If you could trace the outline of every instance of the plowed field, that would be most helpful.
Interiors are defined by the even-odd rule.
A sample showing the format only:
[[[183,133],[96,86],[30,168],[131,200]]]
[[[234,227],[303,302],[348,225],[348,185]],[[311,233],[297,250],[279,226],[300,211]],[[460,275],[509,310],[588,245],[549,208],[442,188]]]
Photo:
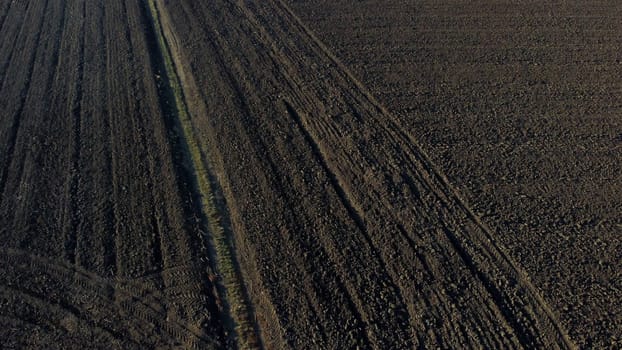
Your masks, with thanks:
[[[362,1],[353,6],[351,1],[290,1],[293,10],[397,117],[407,133],[420,141],[423,148],[460,191],[473,209],[494,232],[513,258],[525,269],[581,347],[592,348],[619,347],[622,339],[622,164],[622,96],[621,3],[614,1],[521,2],[491,1]]]
[[[590,206],[609,198],[608,216],[592,223],[609,254],[597,255],[591,246],[568,252],[588,236],[582,218],[592,216],[571,200],[591,174],[581,158],[565,158],[560,136],[565,129],[603,141],[605,130],[616,137],[616,101],[607,103],[579,77],[596,65],[565,58],[576,74],[566,90],[554,88],[561,78],[545,66],[547,89],[507,82],[510,69],[502,64],[511,52],[557,61],[544,48],[501,49],[521,38],[521,31],[495,32],[493,48],[461,52],[451,46],[462,42],[457,33],[433,26],[481,24],[478,20],[512,8],[491,5],[484,10],[406,2],[361,2],[144,0],[126,1],[5,1],[0,4],[0,271],[0,341],[5,348],[289,348],[294,349],[523,348],[562,349],[614,346],[620,335],[618,306],[620,249],[616,234],[616,196],[595,193]],[[522,191],[534,182],[519,182],[542,167],[542,175],[552,170],[526,156],[543,150],[538,132],[551,132],[549,147],[562,153],[549,158],[548,165],[571,172],[572,192],[542,177],[550,202],[510,194],[498,178],[504,177]],[[598,106],[602,132],[548,120],[536,112],[553,113],[562,121],[573,119],[563,114],[572,109],[578,118]],[[602,165],[601,191],[619,190],[613,178],[620,159],[612,148],[607,159],[597,155],[589,160]],[[563,214],[563,208],[573,208],[575,216],[566,218],[577,231],[538,231],[550,224],[548,213]],[[618,82],[611,75],[595,70],[601,93]],[[581,90],[593,99],[563,102],[559,94]],[[468,61],[472,68],[453,72],[448,62]],[[546,24],[527,22],[547,40]],[[497,141],[506,144],[512,155],[496,153]],[[603,295],[593,292],[600,284],[585,279],[603,277]],[[517,146],[513,132],[532,132]],[[491,124],[484,128],[479,117],[491,111]],[[610,315],[597,305],[613,304]],[[596,147],[576,141],[572,147]],[[485,176],[488,188],[474,180]],[[487,85],[501,78],[496,90]],[[609,61],[601,66],[620,70]],[[538,88],[550,95],[535,95]]]
[[[137,348],[211,343],[223,333],[213,288],[208,278],[209,266],[202,257],[201,240],[183,173],[178,150],[159,91],[160,78],[149,54],[148,12],[140,2],[110,1],[3,1],[0,43],[1,176],[0,247],[0,337],[3,348]]]

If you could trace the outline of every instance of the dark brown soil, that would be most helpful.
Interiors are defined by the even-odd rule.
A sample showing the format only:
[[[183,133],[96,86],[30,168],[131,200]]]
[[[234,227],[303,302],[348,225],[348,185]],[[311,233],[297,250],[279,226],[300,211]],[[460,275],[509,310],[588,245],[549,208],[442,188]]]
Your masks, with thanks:
[[[381,5],[373,1],[351,2],[188,0],[156,1],[158,13],[150,12],[147,1],[44,1],[0,2],[0,255],[0,336],[3,348],[228,348],[249,336],[249,329],[231,333],[238,305],[220,281],[215,256],[223,254],[209,231],[204,203],[215,202],[223,229],[233,246],[254,339],[239,342],[270,349],[542,348],[553,349],[612,345],[619,337],[618,301],[605,299],[619,294],[619,246],[615,238],[616,196],[600,207],[604,194],[585,202],[610,214],[592,225],[609,253],[581,240],[592,234],[577,220],[597,214],[577,206],[587,193],[578,185],[570,190],[549,178],[553,172],[565,173],[573,184],[591,184],[600,191],[615,190],[613,165],[600,156],[581,158],[563,147],[594,147],[615,129],[617,105],[589,88],[615,85],[614,64],[572,66],[583,50],[564,58],[574,75],[564,90],[522,83],[532,73],[554,88],[563,81],[544,63],[556,62],[550,47],[507,49],[529,32],[473,29],[470,41],[485,33],[501,43],[471,42],[455,49],[465,39],[442,26],[482,26],[503,14],[509,19],[493,23],[518,26],[511,7],[490,5],[479,9],[394,2]],[[612,280],[602,288],[603,300],[586,276],[600,265],[599,276]],[[567,204],[574,216],[542,233],[550,214],[563,215]],[[611,85],[584,85],[580,77],[588,71]],[[192,141],[180,125],[179,110],[188,110]],[[540,61],[534,74],[528,63],[505,64],[524,55]],[[197,170],[208,172],[212,193],[204,193]],[[197,143],[201,157],[189,153],[188,142]],[[609,301],[611,314],[603,314],[597,306]],[[589,172],[589,161],[602,165],[601,172]],[[590,127],[564,120],[591,120]],[[525,24],[548,29],[548,21]],[[595,317],[577,320],[590,309]],[[607,154],[619,161],[614,145]],[[543,29],[541,41],[552,34]],[[574,119],[563,113],[574,110]]]
[[[496,241],[496,234],[484,225],[391,114],[384,109],[278,0],[258,3],[218,1],[207,3],[181,1],[165,5],[172,31],[168,40],[176,45],[178,66],[184,73],[185,94],[194,117],[193,123],[204,144],[227,201],[240,262],[255,309],[261,336],[267,348],[317,348],[502,347],[573,347],[555,314],[531,284],[528,277]]]
[[[290,1],[295,12],[399,119],[399,124],[417,140],[477,213],[518,263],[525,268],[535,285],[559,315],[573,338],[581,347],[592,348],[619,347],[622,340],[622,171],[622,97],[621,93],[622,53],[620,49],[622,29],[622,7],[618,1],[517,2],[495,1],[359,1]]]
[[[180,169],[176,144],[158,87],[163,78],[149,54],[149,23],[140,2],[110,1],[50,1],[3,1],[0,7],[0,165],[0,242],[0,340],[2,348],[142,348],[198,345],[202,348],[220,344],[223,332],[203,253],[191,207],[186,203],[191,197]]]

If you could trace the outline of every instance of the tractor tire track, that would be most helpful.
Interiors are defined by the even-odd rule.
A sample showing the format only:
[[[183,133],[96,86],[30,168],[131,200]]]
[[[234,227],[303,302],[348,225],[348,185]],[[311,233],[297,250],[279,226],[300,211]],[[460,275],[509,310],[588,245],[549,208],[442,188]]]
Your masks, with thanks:
[[[74,266],[49,260],[16,250],[3,250],[0,254],[0,268],[5,271],[1,286],[6,286],[36,297],[42,312],[51,304],[69,310],[94,327],[99,327],[110,332],[118,339],[144,345],[153,341],[148,338],[155,335],[147,333],[150,328],[158,327],[162,333],[157,336],[162,343],[177,341],[191,348],[219,345],[217,340],[207,335],[198,332],[185,324],[169,319],[165,310],[160,306],[167,297],[164,293],[130,280],[106,279]],[[46,286],[30,278],[46,280]],[[23,283],[14,285],[18,275]],[[10,271],[5,269],[12,267]]]

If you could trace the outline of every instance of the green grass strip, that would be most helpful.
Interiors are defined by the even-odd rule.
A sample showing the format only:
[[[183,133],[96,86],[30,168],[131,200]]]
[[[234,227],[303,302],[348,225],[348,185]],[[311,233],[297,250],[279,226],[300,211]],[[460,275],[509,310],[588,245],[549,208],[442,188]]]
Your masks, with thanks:
[[[149,7],[160,50],[164,59],[170,88],[174,96],[175,108],[190,155],[191,163],[201,197],[201,208],[207,220],[208,230],[214,245],[216,255],[217,271],[221,276],[224,288],[219,289],[225,293],[221,297],[228,306],[233,325],[234,340],[240,349],[250,349],[261,348],[253,324],[250,320],[251,313],[246,301],[241,275],[236,268],[236,263],[231,240],[222,226],[220,216],[215,202],[209,173],[204,165],[205,158],[197,141],[185,100],[181,84],[160,21],[159,11],[154,0],[147,0]]]

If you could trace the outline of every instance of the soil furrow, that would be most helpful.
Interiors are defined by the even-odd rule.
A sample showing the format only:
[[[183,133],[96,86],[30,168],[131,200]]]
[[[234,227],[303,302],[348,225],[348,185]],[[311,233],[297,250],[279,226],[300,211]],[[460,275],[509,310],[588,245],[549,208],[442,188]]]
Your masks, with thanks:
[[[480,220],[465,203],[460,194],[449,183],[445,176],[440,173],[436,167],[432,165],[428,157],[413,139],[402,134],[401,137],[407,137],[414,149],[412,155],[421,155],[424,169],[431,174],[440,185],[429,184],[431,188],[438,188],[443,193],[441,196],[457,203],[457,205],[478,228],[485,236],[475,240],[483,249],[488,251],[492,259],[499,259],[501,264],[498,268],[513,272],[509,276],[516,276],[529,293],[527,303],[533,303],[541,309],[536,311],[541,314],[536,317],[543,317],[552,326],[559,337],[559,341],[569,348],[574,347],[566,332],[549,307],[526,277],[525,273],[512,260],[495,242],[494,235]],[[519,329],[523,327],[513,319],[512,311],[503,306],[505,298],[512,298],[493,284],[487,279],[499,277],[494,275],[488,276],[483,275],[470,255],[473,255],[465,247],[464,243],[461,243],[459,238],[454,235],[455,231],[448,227],[445,231],[456,250],[460,253],[463,259],[469,266],[473,273],[477,274],[491,294],[497,301],[507,320]],[[526,342],[525,347],[537,340],[529,339],[531,330],[526,330],[522,332]]]
[[[46,325],[59,327],[62,323],[62,319],[56,319],[53,317],[77,318],[79,322],[90,323],[91,319],[82,317],[82,312],[71,305],[59,301],[58,304],[54,303],[50,303],[48,296],[32,291],[22,289],[18,289],[11,286],[0,286],[0,293],[13,298],[18,297],[22,301],[29,304],[38,309],[38,312],[45,313],[49,313],[49,318],[42,320]],[[103,332],[109,334],[111,338],[120,339],[126,339],[125,335],[113,329],[109,329],[95,325],[89,325],[91,331]],[[133,345],[139,345],[138,342]],[[107,341],[111,343],[109,338]]]
[[[82,145],[81,128],[83,94],[84,74],[86,38],[86,3],[82,3],[81,15],[83,19],[80,31],[79,48],[77,59],[77,77],[74,90],[72,94],[73,100],[70,106],[73,119],[73,128],[72,169],[71,179],[69,189],[69,198],[71,210],[70,218],[70,222],[65,243],[65,257],[72,264],[76,263],[76,259],[77,235],[80,230],[80,216],[79,212],[80,208],[79,198],[80,176],[80,153]]]
[[[354,222],[372,251],[372,255],[376,256],[380,262],[382,270],[386,270],[382,256],[376,249],[372,239],[370,237],[364,220],[361,213],[351,201],[348,195],[340,184],[338,179],[327,163],[322,152],[314,139],[305,127],[299,115],[287,101],[283,101],[287,111],[296,124],[315,157],[329,178],[332,186],[349,215]],[[397,314],[397,322],[401,323],[410,322],[408,313],[405,310]],[[398,288],[391,279],[389,281],[391,287],[397,291],[397,296],[398,300],[403,300]]]
[[[6,153],[3,154],[2,160],[5,164],[0,175],[0,198],[4,197],[5,189],[8,176],[8,170],[10,169],[12,162],[21,122],[23,116],[22,115],[31,85],[30,84],[33,78],[34,71],[37,55],[40,49],[38,45],[40,41],[45,16],[41,15],[40,20],[38,25],[39,29],[35,35],[33,49],[31,51],[30,57],[26,63],[27,69],[26,79],[18,97],[20,101],[16,110],[13,114],[6,142]],[[42,5],[42,9],[45,11],[50,0],[46,0]]]

